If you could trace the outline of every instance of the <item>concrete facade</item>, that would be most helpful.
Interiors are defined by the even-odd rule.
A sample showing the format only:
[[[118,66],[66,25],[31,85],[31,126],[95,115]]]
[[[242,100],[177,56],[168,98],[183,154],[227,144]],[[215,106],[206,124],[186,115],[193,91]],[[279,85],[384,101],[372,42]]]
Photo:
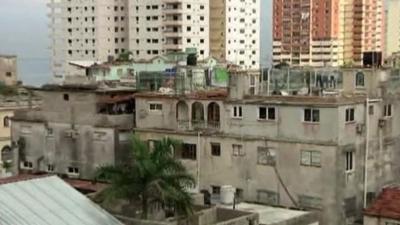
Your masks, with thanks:
[[[364,225],[395,225],[400,224],[400,220],[395,220],[391,219],[383,218],[376,217],[364,216]]]
[[[181,159],[198,181],[199,187],[217,195],[222,185],[231,185],[236,187],[237,192],[244,200],[272,205],[312,209],[322,212],[321,224],[350,224],[360,218],[364,202],[369,202],[370,198],[385,185],[398,182],[398,169],[400,138],[400,129],[396,125],[400,119],[398,112],[399,103],[394,96],[399,91],[391,90],[390,83],[396,81],[399,75],[374,83],[375,76],[366,78],[375,91],[370,95],[367,86],[359,89],[354,82],[347,92],[334,96],[252,96],[245,92],[248,82],[236,78],[237,85],[231,80],[229,95],[184,95],[140,94],[136,96],[137,124],[136,133],[145,140],[155,141],[166,136],[181,140],[185,143],[183,149],[176,152],[177,157]],[[344,79],[355,80],[357,72],[347,73]],[[243,90],[235,88],[239,83],[244,85]],[[367,169],[367,179],[364,179],[365,165]],[[364,163],[367,151],[367,165]],[[375,101],[368,100],[371,96]]]
[[[35,90],[43,99],[43,105],[39,110],[19,111],[14,114],[11,132],[12,140],[15,144],[13,150],[16,161],[14,170],[19,170],[25,172],[44,172],[61,174],[86,179],[92,179],[96,168],[103,165],[111,165],[122,160],[130,143],[131,132],[134,125],[134,103],[131,90],[102,90],[95,88],[82,88],[49,86],[42,89]]]
[[[18,80],[17,67],[17,56],[0,55],[0,82],[4,83],[6,85],[12,86],[17,84]]]
[[[1,123],[0,128],[0,177],[6,175],[10,172],[9,168],[5,168],[5,163],[13,163],[12,145],[11,134],[11,120],[14,115],[14,111],[23,110],[34,109],[40,105],[40,101],[36,98],[29,100],[26,98],[19,98],[17,97],[13,99],[4,100],[0,101],[0,119]]]

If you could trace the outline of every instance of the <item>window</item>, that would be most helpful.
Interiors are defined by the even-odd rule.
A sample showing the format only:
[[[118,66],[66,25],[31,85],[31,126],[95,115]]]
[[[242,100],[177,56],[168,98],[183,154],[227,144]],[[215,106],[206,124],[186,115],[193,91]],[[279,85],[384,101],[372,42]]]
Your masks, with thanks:
[[[183,144],[182,148],[181,157],[182,159],[195,160],[196,160],[197,151],[196,150],[196,145],[194,144]]]
[[[257,156],[257,164],[262,165],[266,165],[275,166],[276,164],[276,154],[274,150],[270,148],[264,147],[258,147]]]
[[[311,109],[307,108],[309,109],[304,109],[304,122],[311,122],[316,123],[320,122],[320,110],[318,109]]]
[[[392,115],[392,104],[386,104],[384,107],[384,117],[391,117]]]
[[[351,151],[347,152],[345,152],[345,170],[346,172],[350,172],[354,170],[354,159],[353,154],[355,154]]]
[[[320,167],[321,165],[321,153],[318,151],[314,151],[302,150],[300,159],[301,161],[301,165],[306,166],[311,166]]]
[[[65,101],[69,101],[69,95],[68,94],[64,94],[63,97],[63,98]]]
[[[232,111],[232,117],[235,118],[242,118],[242,106],[233,106]]]
[[[374,105],[370,105],[368,110],[369,114],[370,115],[374,115]]]
[[[211,143],[211,154],[214,156],[220,156],[221,154],[221,148],[220,143]]]
[[[47,168],[47,172],[54,172],[55,168],[53,164],[48,164]]]
[[[258,114],[258,119],[261,120],[275,120],[276,118],[276,109],[273,107],[259,107]]]
[[[212,190],[212,194],[214,194],[219,195],[221,190],[220,186],[211,186]]]
[[[244,156],[245,154],[243,148],[243,146],[241,145],[233,144],[232,147],[233,152],[233,156]]]
[[[354,108],[349,108],[347,109],[346,110],[345,121],[348,122],[354,122],[355,118],[354,117],[355,112]]]
[[[12,72],[6,72],[6,76],[9,77],[13,76],[12,75]]]
[[[150,111],[162,111],[162,104],[160,103],[150,103],[149,106]]]
[[[21,167],[22,169],[31,170],[33,169],[33,163],[29,161],[25,161],[21,163]]]
[[[361,72],[357,72],[356,75],[356,87],[364,87],[365,85],[364,74]]]
[[[79,175],[79,168],[77,167],[68,167],[67,172],[68,174],[73,175]]]
[[[10,125],[10,118],[7,116],[6,115],[3,119],[3,127],[9,127]]]

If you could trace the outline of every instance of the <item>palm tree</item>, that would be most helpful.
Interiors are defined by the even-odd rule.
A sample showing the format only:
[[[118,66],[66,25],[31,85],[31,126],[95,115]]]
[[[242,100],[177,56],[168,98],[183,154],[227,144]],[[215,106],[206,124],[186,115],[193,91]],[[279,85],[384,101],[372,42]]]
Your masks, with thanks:
[[[181,162],[174,158],[174,149],[180,147],[180,143],[175,140],[165,138],[155,144],[153,149],[149,149],[149,146],[138,138],[134,136],[132,139],[132,151],[127,163],[113,166],[106,166],[99,168],[96,174],[96,179],[108,181],[110,184],[108,188],[103,191],[102,195],[107,199],[122,199],[127,200],[131,203],[137,203],[141,205],[143,219],[148,219],[149,207],[155,204],[160,204],[164,207],[169,206],[177,213],[181,215],[189,215],[192,213],[193,199],[186,189],[195,185],[194,179],[187,171]]]

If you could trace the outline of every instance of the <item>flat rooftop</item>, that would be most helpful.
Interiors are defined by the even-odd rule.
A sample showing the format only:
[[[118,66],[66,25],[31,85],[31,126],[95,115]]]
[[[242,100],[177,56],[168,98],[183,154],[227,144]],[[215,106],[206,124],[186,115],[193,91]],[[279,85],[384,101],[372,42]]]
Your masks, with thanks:
[[[259,221],[260,225],[273,225],[283,223],[286,221],[294,220],[305,217],[310,217],[309,223],[304,224],[318,224],[316,215],[314,213],[305,211],[295,210],[282,208],[250,203],[240,203],[236,205],[236,210],[241,210],[239,211],[258,213],[259,215]],[[219,205],[219,207],[229,208],[232,209],[232,205]],[[298,224],[301,225],[303,224]]]

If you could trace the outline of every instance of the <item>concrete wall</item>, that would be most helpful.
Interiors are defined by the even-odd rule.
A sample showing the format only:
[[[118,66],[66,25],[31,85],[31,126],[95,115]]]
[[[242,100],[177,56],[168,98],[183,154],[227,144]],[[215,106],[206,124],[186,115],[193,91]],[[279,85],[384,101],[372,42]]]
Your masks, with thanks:
[[[71,124],[51,123],[34,123],[19,121],[14,121],[12,128],[12,139],[16,142],[22,138],[25,140],[25,148],[19,150],[20,154],[19,158],[21,163],[25,161],[32,162],[33,166],[31,170],[62,174],[68,174],[72,177],[77,177],[87,179],[93,179],[95,170],[100,166],[107,165],[113,165],[116,161],[116,148],[119,143],[118,137],[116,131],[111,128],[103,128],[84,125],[79,125],[75,126],[76,137],[69,137],[66,132],[71,131]],[[80,173],[75,175],[68,173],[68,167],[77,167]],[[54,166],[54,171],[48,169],[49,164]]]
[[[364,216],[364,225],[380,225],[395,224],[399,224],[400,222],[400,220],[394,220],[385,218],[375,217],[368,216]]]
[[[18,80],[17,67],[17,57],[15,56],[1,56],[0,54],[0,81],[7,85],[16,85]]]
[[[43,99],[43,107],[39,110],[17,111],[13,119],[12,128],[12,141],[16,143],[22,138],[25,140],[25,148],[19,152],[19,162],[27,161],[32,163],[33,168],[28,168],[29,170],[50,172],[75,176],[86,179],[92,179],[95,171],[100,166],[113,164],[126,158],[130,145],[131,130],[134,125],[134,114],[125,114],[113,115],[102,113],[98,113],[98,104],[102,97],[94,92],[87,93],[83,92],[64,91],[38,92]],[[73,175],[68,172],[68,167],[75,167],[79,169],[79,174]],[[108,98],[112,94],[103,94]],[[49,164],[54,168],[49,170]],[[18,147],[13,150],[17,151]]]

